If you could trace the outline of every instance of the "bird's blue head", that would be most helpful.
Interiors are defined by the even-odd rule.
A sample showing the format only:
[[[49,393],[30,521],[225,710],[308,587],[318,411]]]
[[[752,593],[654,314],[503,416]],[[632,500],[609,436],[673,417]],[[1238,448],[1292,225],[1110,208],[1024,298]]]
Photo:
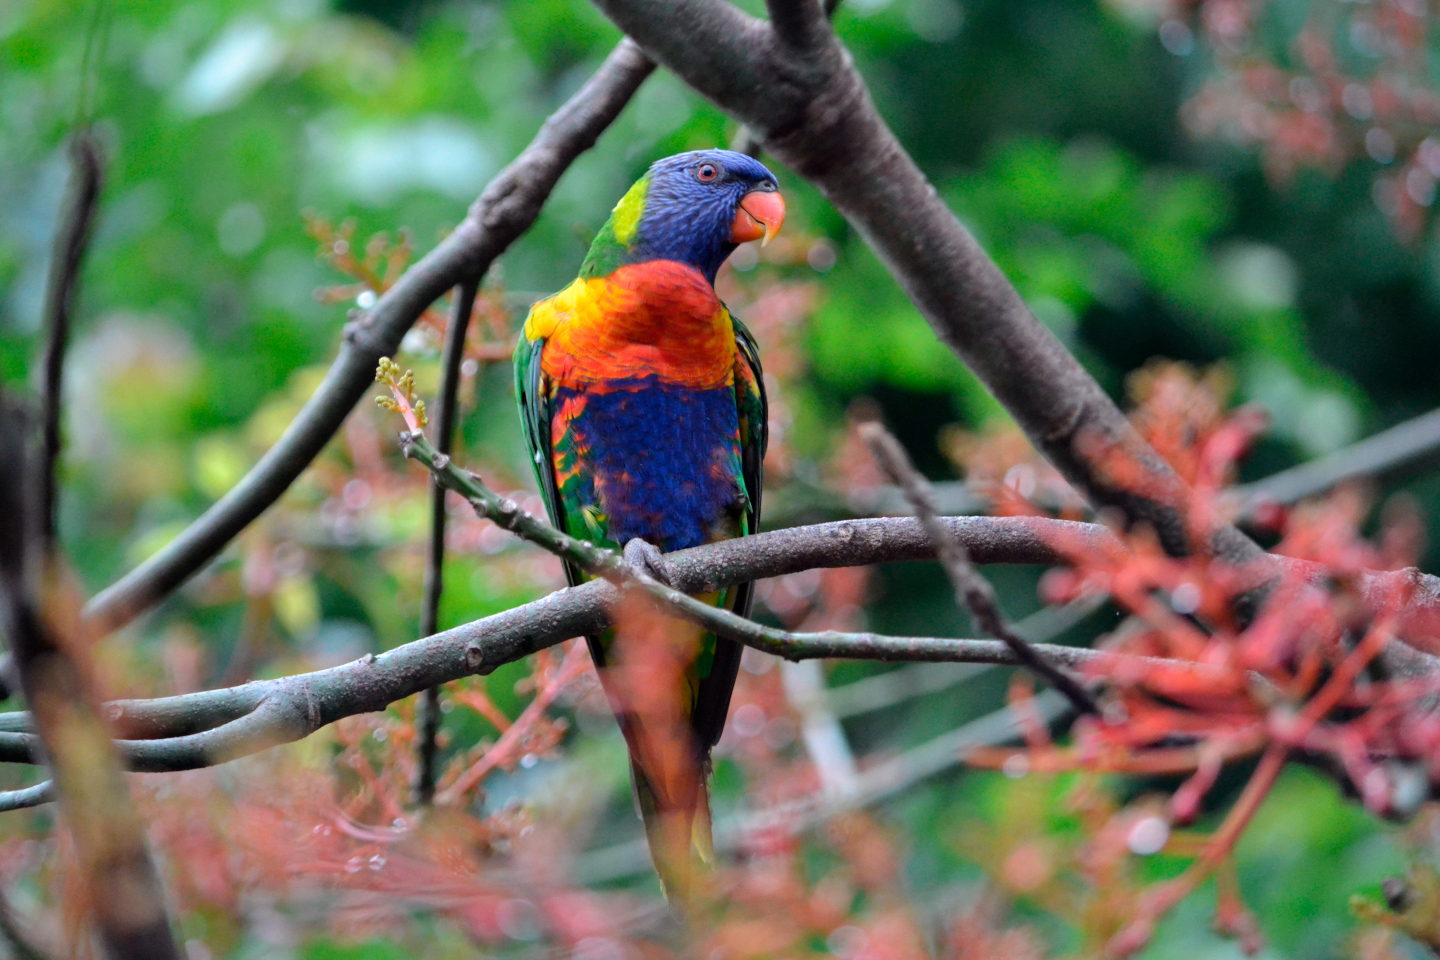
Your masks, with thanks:
[[[678,154],[657,161],[620,201],[592,246],[581,272],[582,276],[603,276],[621,264],[668,260],[692,265],[712,282],[720,266],[739,243],[762,238],[766,242],[780,228],[785,212],[775,176],[760,162],[736,151],[713,149]]]

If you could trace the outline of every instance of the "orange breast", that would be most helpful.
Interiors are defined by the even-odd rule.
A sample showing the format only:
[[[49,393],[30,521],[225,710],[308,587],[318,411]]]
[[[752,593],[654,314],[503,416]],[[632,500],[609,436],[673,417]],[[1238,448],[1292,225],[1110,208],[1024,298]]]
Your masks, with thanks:
[[[697,270],[677,262],[659,261],[621,267],[605,278],[578,279],[570,287],[533,308],[526,325],[526,336],[547,341],[542,357],[544,372],[561,386],[602,391],[610,385],[652,376],[667,384],[709,390],[732,382],[736,346],[732,321],[707,280]]]

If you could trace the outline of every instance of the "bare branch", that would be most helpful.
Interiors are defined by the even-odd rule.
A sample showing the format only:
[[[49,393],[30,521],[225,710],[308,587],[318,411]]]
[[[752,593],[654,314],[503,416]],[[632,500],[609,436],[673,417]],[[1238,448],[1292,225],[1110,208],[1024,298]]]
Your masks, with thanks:
[[[163,889],[146,847],[145,826],[129,797],[129,788],[97,703],[79,637],[62,633],[68,597],[46,540],[36,534],[44,524],[36,514],[40,465],[34,462],[20,414],[0,395],[0,480],[0,617],[38,733],[32,751],[39,754],[41,745],[56,785],[80,870],[84,897],[109,956],[122,960],[178,958],[178,952],[170,931]]]
[[[622,41],[592,78],[546,122],[529,146],[493,180],[454,232],[412,268],[359,319],[348,325],[340,351],[323,382],[277,443],[238,484],[162,550],[90,601],[84,616],[104,633],[128,622],[167,595],[215,556],[234,536],[277,499],[320,452],[370,385],[378,358],[392,354],[417,317],[444,292],[467,278],[477,278],[534,220],[557,180],[580,153],[589,148],[618,114],[654,67],[633,43]]]
[[[824,42],[829,32],[828,13],[819,0],[766,0],[766,6],[774,32],[784,43],[797,48],[805,49],[812,48]]]
[[[875,519],[780,530],[677,552],[662,559],[670,587],[640,573],[613,552],[570,538],[527,514],[437,453],[419,433],[400,435],[407,454],[426,463],[444,484],[463,493],[485,516],[608,580],[597,580],[489,618],[329,670],[185,696],[110,704],[106,712],[125,739],[118,744],[127,766],[138,771],[180,770],[216,764],[301,738],[342,717],[377,710],[425,688],[494,668],[572,637],[606,630],[617,584],[643,588],[666,607],[721,634],[786,658],[847,657],[898,661],[1019,663],[1013,649],[1002,641],[891,637],[867,633],[794,633],[767,628],[697,602],[691,597],[742,582],[815,568],[934,558],[931,534],[915,519]],[[1060,564],[1075,551],[1108,553],[1125,549],[1114,533],[1101,526],[1037,518],[965,517],[938,520],[977,562]],[[1078,648],[1042,646],[1034,649],[1054,663],[1104,672],[1125,665],[1143,669],[1206,670],[1206,666]],[[0,714],[0,761],[35,763],[41,751],[25,713]],[[1365,573],[1362,585],[1380,602],[1390,577],[1417,578],[1415,571]],[[1298,564],[1311,580],[1323,578],[1324,569],[1277,557],[1279,563]],[[1428,602],[1434,603],[1435,584],[1422,582]],[[0,804],[18,805],[14,798],[0,798]]]
[[[71,143],[72,171],[68,202],[57,235],[51,266],[46,304],[47,336],[43,367],[42,408],[42,458],[38,510],[45,550],[50,549],[55,535],[57,500],[56,476],[61,445],[62,373],[78,281],[97,210],[103,175],[103,164],[98,141],[89,129],[78,130]]]
[[[916,501],[920,524],[955,583],[955,587],[984,629],[1001,639],[993,641],[884,636],[867,632],[794,632],[761,625],[724,608],[715,607],[649,575],[611,550],[571,537],[520,509],[514,502],[490,490],[477,476],[454,466],[449,457],[438,453],[419,431],[401,433],[401,444],[406,456],[424,463],[440,483],[464,496],[482,517],[617,586],[642,588],[669,611],[729,639],[790,660],[826,657],[855,657],[885,661],[953,661],[1021,664],[1051,682],[1084,713],[1099,713],[1095,703],[1075,681],[1049,663],[1008,625],[1000,613],[991,587],[971,567],[962,543],[945,528],[928,504]],[[894,458],[905,457],[897,442],[881,429],[878,435],[890,441],[881,458],[887,468],[909,471],[901,476],[911,497],[924,498],[907,459],[902,465]],[[1072,648],[1059,648],[1061,661],[1076,656]],[[1088,650],[1078,655],[1113,656]]]
[[[1347,481],[1370,477],[1381,478],[1418,467],[1440,456],[1440,410],[1435,410],[1403,422],[1327,455],[1280,472],[1258,481],[1235,488],[1227,496],[1242,517],[1252,517],[1256,510],[1268,504],[1290,505],[1308,497],[1320,494]]]
[[[457,400],[465,340],[478,289],[478,279],[470,279],[457,288],[442,353],[442,374],[438,407],[435,419],[436,444],[441,454],[450,455],[457,417]],[[424,582],[419,634],[422,638],[434,634],[438,626],[438,611],[443,586],[446,516],[446,491],[439,483],[431,481],[431,536]],[[417,766],[414,788],[416,802],[424,806],[432,803],[435,787],[436,740],[440,723],[439,687],[431,687],[425,691],[419,708]]]
[[[1057,689],[1082,713],[1099,714],[1098,706],[1082,686],[1061,669],[1041,657],[1005,618],[992,586],[972,565],[962,544],[949,534],[936,515],[933,493],[928,482],[913,466],[900,443],[879,422],[871,421],[860,425],[861,435],[884,471],[903,491],[915,514],[934,544],[938,558],[950,581],[958,603],[968,609],[981,629],[1005,643],[1022,665]]]
[[[989,664],[963,663],[926,663],[907,666],[827,689],[826,700],[830,711],[841,719],[887,708],[913,698],[946,690],[991,668]],[[1014,630],[1032,646],[1044,643],[1078,624],[1101,607],[1107,598],[1099,594],[1085,596],[1061,607],[1044,607],[1014,624]]]
[[[385,652],[326,670],[174,697],[109,703],[105,712],[120,740],[116,743],[129,769],[146,772],[188,769],[217,764],[301,738],[343,717],[377,710],[431,686],[482,673],[572,637],[605,630],[617,591],[606,582],[592,582]],[[666,554],[666,573],[679,591],[699,594],[741,582],[810,569],[934,558],[927,534],[913,518],[885,518],[790,529]],[[1115,544],[1109,530],[1088,525],[1028,518],[946,518],[945,525],[983,562],[1048,563],[1062,559],[1050,543]],[[941,638],[896,638],[828,633],[790,635],[780,649],[792,658],[877,655],[899,660],[1013,662],[1013,655],[998,641],[959,641]],[[38,763],[42,752],[27,712],[0,714],[0,762]],[[1061,663],[1100,663],[1111,654],[1066,647],[1041,649]],[[42,787],[0,796],[0,810],[49,800]]]
[[[813,183],[857,229],[885,263],[938,334],[983,381],[1059,471],[1097,506],[1120,507],[1129,522],[1152,526],[1170,553],[1183,554],[1191,548],[1186,484],[1137,434],[1105,392],[1031,313],[1018,293],[946,206],[880,118],[848,54],[832,36],[812,47],[797,47],[765,23],[720,0],[595,0],[598,7],[652,56],[756,132],[772,154]],[[1260,548],[1233,527],[1222,526],[1208,532],[1209,547],[1230,563],[1262,558]]]

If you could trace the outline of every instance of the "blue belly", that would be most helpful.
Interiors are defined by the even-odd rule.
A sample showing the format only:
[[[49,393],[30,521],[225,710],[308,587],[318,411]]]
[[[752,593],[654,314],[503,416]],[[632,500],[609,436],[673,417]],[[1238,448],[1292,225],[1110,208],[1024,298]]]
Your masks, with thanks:
[[[638,536],[668,552],[736,533],[733,520],[743,499],[739,479],[738,418],[733,388],[698,390],[672,386],[647,378],[631,388],[586,393],[583,411],[569,425],[580,442],[581,475],[592,489],[581,491],[582,501],[595,503],[605,514],[609,539],[621,545]],[[556,398],[558,408],[576,392],[561,387]]]

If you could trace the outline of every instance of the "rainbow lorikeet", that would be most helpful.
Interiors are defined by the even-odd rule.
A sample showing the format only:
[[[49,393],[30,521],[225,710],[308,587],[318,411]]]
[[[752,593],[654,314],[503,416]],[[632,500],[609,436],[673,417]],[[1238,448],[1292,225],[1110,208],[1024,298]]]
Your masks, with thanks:
[[[613,548],[638,538],[664,552],[754,533],[758,527],[767,425],[766,399],[756,342],[715,295],[715,274],[739,242],[770,238],[783,222],[784,206],[773,173],[750,156],[722,149],[682,153],[656,162],[619,202],[595,239],[574,283],[532,307],[515,354],[517,389],[524,429],[551,521],[562,531]],[[617,614],[618,627],[586,640],[629,747],[635,793],[658,874],[669,895],[688,899],[697,870],[713,861],[707,788],[709,752],[721,735],[742,651],[740,645],[670,619],[637,622]],[[743,615],[749,612],[753,588],[747,583],[706,597]],[[579,569],[566,565],[571,584],[587,579]]]

